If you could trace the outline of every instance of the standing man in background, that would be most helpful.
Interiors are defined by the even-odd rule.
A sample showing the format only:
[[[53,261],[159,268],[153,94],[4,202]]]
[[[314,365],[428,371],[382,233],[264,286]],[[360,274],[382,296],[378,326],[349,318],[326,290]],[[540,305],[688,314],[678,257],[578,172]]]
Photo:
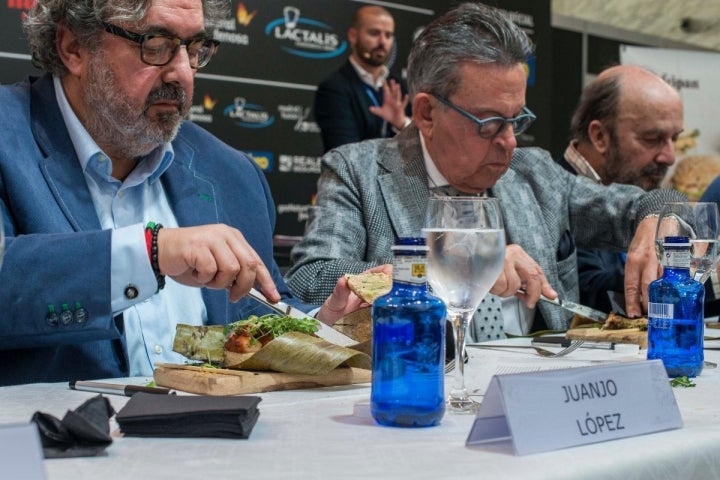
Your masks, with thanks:
[[[602,71],[594,81],[585,88],[571,121],[571,140],[559,164],[569,171],[606,185],[617,183],[635,185],[647,190],[657,189],[675,160],[674,143],[683,129],[683,104],[679,93],[670,85],[653,73],[640,67],[629,65],[617,65]],[[622,292],[624,288],[624,274],[625,254],[615,251],[578,248],[578,270],[581,303],[608,312],[612,309],[607,291]]]
[[[409,99],[406,86],[401,80],[391,77],[387,64],[394,45],[394,19],[388,10],[379,6],[364,6],[357,10],[347,34],[352,54],[345,63],[318,85],[314,106],[315,118],[320,128],[325,152],[340,145],[373,138],[390,137],[410,123],[408,107]]]

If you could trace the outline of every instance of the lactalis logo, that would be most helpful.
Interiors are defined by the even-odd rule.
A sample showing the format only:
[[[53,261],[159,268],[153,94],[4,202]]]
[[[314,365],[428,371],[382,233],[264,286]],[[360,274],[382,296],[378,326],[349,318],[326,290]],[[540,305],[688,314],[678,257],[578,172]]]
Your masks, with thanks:
[[[235,124],[244,128],[252,128],[256,129],[265,128],[273,124],[276,118],[261,106],[256,104],[248,103],[244,97],[236,97],[233,104],[226,107],[223,112],[225,116],[233,120]]]
[[[324,59],[331,58],[341,55],[347,48],[347,42],[340,39],[340,35],[328,24],[315,20],[303,18],[299,8],[287,6],[283,10],[283,16],[268,23],[265,29],[266,36],[274,38],[279,42],[281,49],[295,56],[314,59]]]

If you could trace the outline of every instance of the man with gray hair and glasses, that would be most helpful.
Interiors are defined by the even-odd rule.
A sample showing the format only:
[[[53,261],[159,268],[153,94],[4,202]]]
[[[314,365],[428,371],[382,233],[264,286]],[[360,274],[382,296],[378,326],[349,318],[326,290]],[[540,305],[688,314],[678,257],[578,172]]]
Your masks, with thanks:
[[[534,48],[528,38],[502,11],[479,3],[462,3],[429,24],[415,41],[409,56],[407,77],[412,106],[412,124],[392,139],[369,140],[337,148],[323,157],[316,202],[310,211],[304,239],[292,250],[293,266],[285,277],[292,291],[306,301],[317,301],[330,292],[341,275],[355,273],[392,262],[391,247],[396,237],[420,237],[428,197],[436,192],[498,197],[503,212],[507,243],[504,269],[473,321],[472,333],[476,339],[499,338],[504,330],[519,335],[546,328],[567,330],[572,315],[545,302],[538,303],[541,295],[578,300],[575,239],[580,246],[628,249],[626,284],[628,314],[641,315],[648,283],[658,276],[653,242],[656,213],[664,201],[684,198],[675,192],[659,190],[647,193],[636,187],[624,185],[602,186],[561,169],[546,151],[536,148],[517,148],[516,136],[529,128],[535,118],[525,103],[527,76],[524,64]],[[503,326],[490,325],[495,312],[502,312]]]
[[[231,12],[228,0],[38,0],[24,21],[34,63],[47,73],[14,85],[0,87],[0,205],[7,246],[0,278],[0,300],[4,308],[0,324],[0,362],[13,368],[2,368],[0,385],[68,380],[152,375],[154,362],[183,362],[185,358],[171,351],[176,324],[225,324],[268,310],[244,296],[255,285],[273,302],[290,294],[273,259],[274,204],[262,172],[249,158],[185,119],[191,104],[195,73],[209,62],[218,46],[209,33]],[[343,284],[318,312],[319,319],[330,323],[361,304]]]

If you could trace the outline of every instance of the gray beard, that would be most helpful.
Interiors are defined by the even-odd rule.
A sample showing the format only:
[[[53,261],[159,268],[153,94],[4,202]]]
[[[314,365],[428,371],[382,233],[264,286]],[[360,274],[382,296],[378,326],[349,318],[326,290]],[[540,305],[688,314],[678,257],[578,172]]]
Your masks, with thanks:
[[[124,158],[135,158],[146,155],[159,146],[174,139],[188,110],[186,92],[173,84],[164,84],[158,89],[151,91],[140,113],[125,99],[120,91],[116,77],[106,65],[102,52],[97,52],[92,61],[88,72],[88,87],[84,93],[86,112],[85,127],[94,140],[105,152],[121,152]],[[148,108],[157,99],[174,99],[180,103],[182,111],[158,115],[153,118],[148,117]]]

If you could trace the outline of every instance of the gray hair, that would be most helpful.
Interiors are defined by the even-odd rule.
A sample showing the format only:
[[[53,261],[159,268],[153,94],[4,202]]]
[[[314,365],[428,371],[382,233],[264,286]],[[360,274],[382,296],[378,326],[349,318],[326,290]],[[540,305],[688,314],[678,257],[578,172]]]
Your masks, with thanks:
[[[586,142],[591,141],[588,134],[589,124],[594,120],[600,120],[612,134],[618,112],[620,99],[621,80],[619,75],[613,75],[606,78],[598,78],[586,87],[582,93],[577,106],[572,116],[570,127],[570,139]]]
[[[510,19],[503,11],[478,3],[469,2],[460,4],[426,26],[414,43],[408,58],[407,81],[411,97],[420,92],[432,93],[448,97],[454,93],[459,86],[461,78],[459,68],[463,62],[472,62],[480,64],[496,64],[510,67],[527,61],[534,51],[534,47],[527,34]]]
[[[150,7],[153,0],[37,0],[25,19],[23,26],[29,41],[33,64],[39,68],[62,76],[66,74],[67,70],[58,54],[55,43],[58,26],[64,23],[76,36],[82,46],[95,46],[98,35],[104,31],[102,22],[120,23],[125,22],[139,25]],[[230,15],[230,0],[202,0],[206,31],[211,33],[219,22]]]

